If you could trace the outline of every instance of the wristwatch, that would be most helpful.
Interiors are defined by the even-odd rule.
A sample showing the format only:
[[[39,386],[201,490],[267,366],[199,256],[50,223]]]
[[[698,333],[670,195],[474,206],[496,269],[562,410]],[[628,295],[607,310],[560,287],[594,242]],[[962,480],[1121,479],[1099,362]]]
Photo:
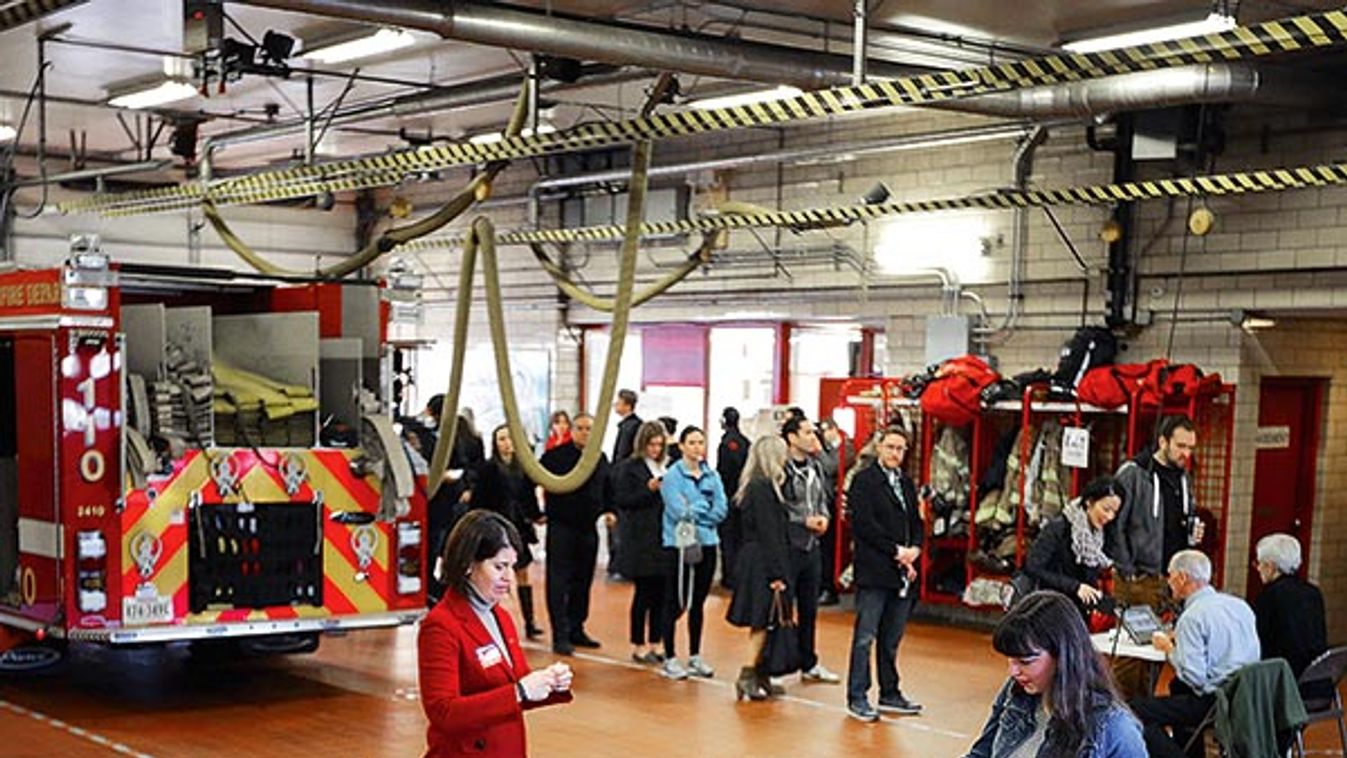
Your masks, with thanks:
[[[529,701],[526,690],[522,682],[516,682],[516,691],[519,703],[521,703]]]

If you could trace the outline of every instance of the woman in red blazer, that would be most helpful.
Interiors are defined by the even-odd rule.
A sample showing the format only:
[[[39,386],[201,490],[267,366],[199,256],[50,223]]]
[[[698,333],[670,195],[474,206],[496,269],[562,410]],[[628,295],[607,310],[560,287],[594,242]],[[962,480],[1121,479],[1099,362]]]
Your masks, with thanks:
[[[460,756],[498,756],[512,758],[527,755],[523,710],[571,700],[571,669],[563,662],[532,672],[519,645],[516,629],[508,613],[498,603],[509,595],[519,538],[513,526],[497,513],[475,509],[462,517],[449,536],[443,553],[442,576],[448,587],[443,598],[422,621],[418,641],[421,702],[429,720],[427,758],[448,758]]]

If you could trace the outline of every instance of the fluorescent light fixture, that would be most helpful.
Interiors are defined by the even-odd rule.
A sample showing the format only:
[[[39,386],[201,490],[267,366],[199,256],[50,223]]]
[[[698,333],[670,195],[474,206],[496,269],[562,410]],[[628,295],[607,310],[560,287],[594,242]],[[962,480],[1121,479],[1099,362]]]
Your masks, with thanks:
[[[415,36],[406,31],[392,28],[381,28],[374,32],[365,34],[357,38],[316,47],[303,53],[302,58],[326,64],[335,64],[379,55],[413,45],[416,40]]]
[[[475,135],[469,138],[469,143],[480,145],[491,144],[502,141],[504,138],[503,132],[492,132]],[[541,123],[536,130],[529,128],[522,129],[520,136],[533,136],[535,133],[540,135],[557,132],[557,128],[551,124]]]
[[[1062,48],[1068,51],[1078,53],[1089,53],[1186,38],[1230,30],[1236,26],[1236,20],[1232,17],[1212,12],[1204,19],[1170,24],[1132,31],[1105,35],[1084,39],[1063,44]]]
[[[1244,319],[1241,326],[1244,330],[1249,331],[1274,328],[1277,325],[1275,319],[1263,317],[1256,317],[1252,316]]]
[[[873,255],[878,274],[904,276],[927,274],[933,269],[943,269],[953,274],[959,281],[973,283],[985,281],[989,274],[990,262],[983,254],[982,239],[990,234],[987,219],[979,215],[942,213],[928,216],[897,217],[884,225],[873,250]]]
[[[170,79],[145,83],[119,92],[111,97],[108,104],[117,108],[140,109],[150,108],[194,97],[199,93],[196,87],[184,81]]]
[[[17,132],[15,128],[7,124],[0,124],[0,143],[6,143],[14,140],[17,136]]]
[[[689,104],[691,108],[705,110],[741,106],[763,103],[791,98],[803,94],[802,90],[788,85],[782,85],[773,89],[749,92],[710,98],[694,101]]]

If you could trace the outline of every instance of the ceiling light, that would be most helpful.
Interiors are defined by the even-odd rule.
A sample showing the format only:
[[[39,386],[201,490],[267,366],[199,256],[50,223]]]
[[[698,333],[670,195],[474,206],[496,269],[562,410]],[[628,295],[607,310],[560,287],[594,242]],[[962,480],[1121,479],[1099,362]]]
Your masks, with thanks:
[[[302,58],[328,64],[335,64],[374,56],[400,49],[413,45],[417,39],[412,34],[404,30],[389,28],[382,28],[372,33],[367,33],[357,38],[336,43],[319,46],[305,52]]]
[[[772,89],[742,93],[693,101],[689,104],[691,108],[704,110],[751,105],[791,98],[803,94],[802,90],[788,85],[782,85]]]
[[[1230,30],[1237,25],[1234,17],[1212,12],[1205,19],[1174,23],[1126,32],[1109,34],[1070,42],[1062,45],[1063,49],[1076,53],[1089,53],[1198,36]]]
[[[1240,309],[1233,309],[1228,316],[1231,324],[1238,327],[1247,332],[1258,330],[1274,328],[1276,324],[1276,320],[1265,315]]]
[[[504,138],[503,132],[491,132],[471,136],[468,141],[473,144],[479,145],[490,144],[502,141]],[[529,128],[522,129],[520,136],[527,137],[536,134],[544,134],[553,133],[557,131],[556,127],[550,124],[543,123],[538,126],[536,130]]]
[[[199,93],[196,87],[184,81],[176,80],[157,80],[129,87],[112,95],[108,103],[111,107],[134,109],[150,108],[194,97]]]
[[[6,143],[15,139],[17,135],[17,132],[15,128],[7,124],[0,124],[0,143]]]

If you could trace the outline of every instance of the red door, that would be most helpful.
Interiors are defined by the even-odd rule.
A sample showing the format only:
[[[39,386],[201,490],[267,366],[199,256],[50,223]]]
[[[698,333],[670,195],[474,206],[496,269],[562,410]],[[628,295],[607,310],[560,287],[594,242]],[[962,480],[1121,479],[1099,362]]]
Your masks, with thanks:
[[[1310,540],[1325,380],[1300,378],[1266,378],[1261,382],[1254,488],[1253,513],[1248,551],[1250,563],[1247,597],[1253,598],[1263,585],[1252,565],[1257,541],[1268,534],[1281,532],[1293,535],[1301,542],[1303,558],[1301,576],[1305,574]]]

